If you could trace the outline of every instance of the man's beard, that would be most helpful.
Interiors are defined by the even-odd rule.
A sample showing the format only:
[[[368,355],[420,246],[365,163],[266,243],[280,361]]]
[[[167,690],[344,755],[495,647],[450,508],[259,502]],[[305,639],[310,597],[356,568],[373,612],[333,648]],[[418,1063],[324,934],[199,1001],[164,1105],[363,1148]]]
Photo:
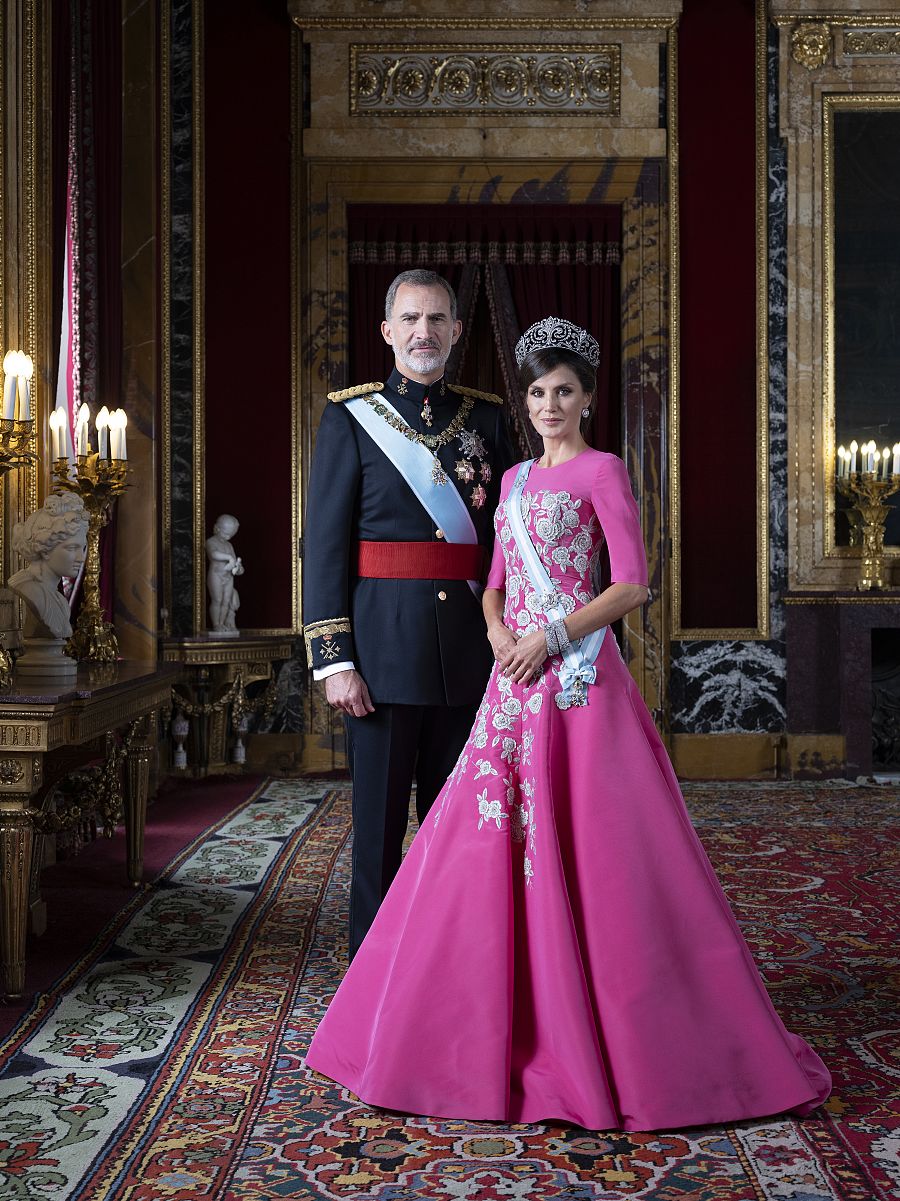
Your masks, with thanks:
[[[413,357],[408,357],[407,352],[397,351],[397,359],[406,369],[415,373],[430,374],[444,366],[449,356],[449,352],[445,354],[436,348],[427,354],[417,354]]]

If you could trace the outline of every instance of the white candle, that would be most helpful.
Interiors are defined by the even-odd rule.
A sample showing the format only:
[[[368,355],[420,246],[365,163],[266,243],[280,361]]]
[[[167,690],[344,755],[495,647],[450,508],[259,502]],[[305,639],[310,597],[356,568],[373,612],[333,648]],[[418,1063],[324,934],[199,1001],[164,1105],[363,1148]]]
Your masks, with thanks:
[[[108,408],[104,405],[98,413],[95,420],[95,424],[98,436],[98,452],[101,459],[108,458],[109,435],[108,431],[110,414]]]
[[[850,444],[850,470],[851,474],[855,474],[857,469],[857,455],[859,448],[856,440],[852,440]]]
[[[109,419],[110,455],[111,459],[116,460],[120,459],[120,431],[119,410],[115,409],[110,412]]]
[[[79,457],[87,456],[89,450],[88,435],[88,424],[90,416],[90,410],[88,404],[82,404],[79,409],[76,420],[75,440],[76,442],[76,452]]]
[[[847,452],[843,445],[838,447],[837,456],[837,478],[842,479],[846,474],[846,465]]]
[[[119,409],[119,416],[120,444],[120,458],[127,461],[126,429],[128,421],[126,413],[124,409]]]
[[[57,411],[50,413],[49,422],[51,445],[51,453],[52,461],[57,461],[60,457],[60,444],[59,415]]]
[[[890,452],[888,447],[884,447],[882,451],[882,475],[884,479],[887,479],[890,473],[890,467],[889,463],[890,459]]]
[[[895,443],[892,448],[893,454],[892,469],[892,473],[896,475],[896,474],[900,473],[900,443]]]
[[[880,466],[881,454],[879,450],[875,450],[871,456],[873,464],[872,471],[877,480]]]
[[[68,412],[63,407],[59,407],[56,411],[59,415],[60,445],[60,456],[70,460],[72,459],[71,433]]]
[[[30,403],[30,382],[33,375],[33,363],[30,356],[20,352],[19,359],[19,377],[18,381],[19,403],[17,418],[20,422],[26,422],[31,420]]]
[[[15,411],[17,392],[18,363],[19,359],[18,352],[10,351],[4,357],[3,364],[5,375],[4,394],[2,414],[2,420],[14,420]]]

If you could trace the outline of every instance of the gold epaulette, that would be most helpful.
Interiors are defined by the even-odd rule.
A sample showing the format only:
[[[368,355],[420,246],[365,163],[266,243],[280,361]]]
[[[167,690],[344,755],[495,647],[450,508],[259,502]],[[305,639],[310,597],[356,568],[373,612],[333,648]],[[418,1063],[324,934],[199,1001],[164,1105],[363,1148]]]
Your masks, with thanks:
[[[502,398],[495,394],[474,389],[455,384],[448,384],[450,390],[467,397],[484,400],[490,403],[501,405],[504,403]]]
[[[374,381],[368,383],[337,391],[330,392],[327,394],[330,401],[334,403],[339,403],[356,397],[381,391],[384,387],[384,382]]]

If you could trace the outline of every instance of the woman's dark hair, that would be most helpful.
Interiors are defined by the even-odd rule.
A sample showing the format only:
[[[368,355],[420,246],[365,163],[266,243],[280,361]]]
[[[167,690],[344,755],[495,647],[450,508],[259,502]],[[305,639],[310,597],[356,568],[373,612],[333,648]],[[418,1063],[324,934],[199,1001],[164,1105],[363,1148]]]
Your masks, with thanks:
[[[519,382],[525,394],[535,380],[561,366],[566,366],[572,370],[584,390],[596,398],[596,373],[586,359],[573,351],[558,347],[541,347],[528,352],[519,369]]]

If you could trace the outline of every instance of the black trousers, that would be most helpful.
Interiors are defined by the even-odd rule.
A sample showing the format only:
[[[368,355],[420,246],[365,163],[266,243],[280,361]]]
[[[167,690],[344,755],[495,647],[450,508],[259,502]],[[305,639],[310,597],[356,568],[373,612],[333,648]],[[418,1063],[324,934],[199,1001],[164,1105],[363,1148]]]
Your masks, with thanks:
[[[455,706],[422,706],[398,704],[378,704],[374,712],[360,718],[345,715],[348,752],[353,785],[353,837],[349,951],[350,960],[355,955],[401,863],[403,842],[407,828],[411,786],[415,778],[417,816],[421,823],[454,766],[474,722],[477,705]]]

